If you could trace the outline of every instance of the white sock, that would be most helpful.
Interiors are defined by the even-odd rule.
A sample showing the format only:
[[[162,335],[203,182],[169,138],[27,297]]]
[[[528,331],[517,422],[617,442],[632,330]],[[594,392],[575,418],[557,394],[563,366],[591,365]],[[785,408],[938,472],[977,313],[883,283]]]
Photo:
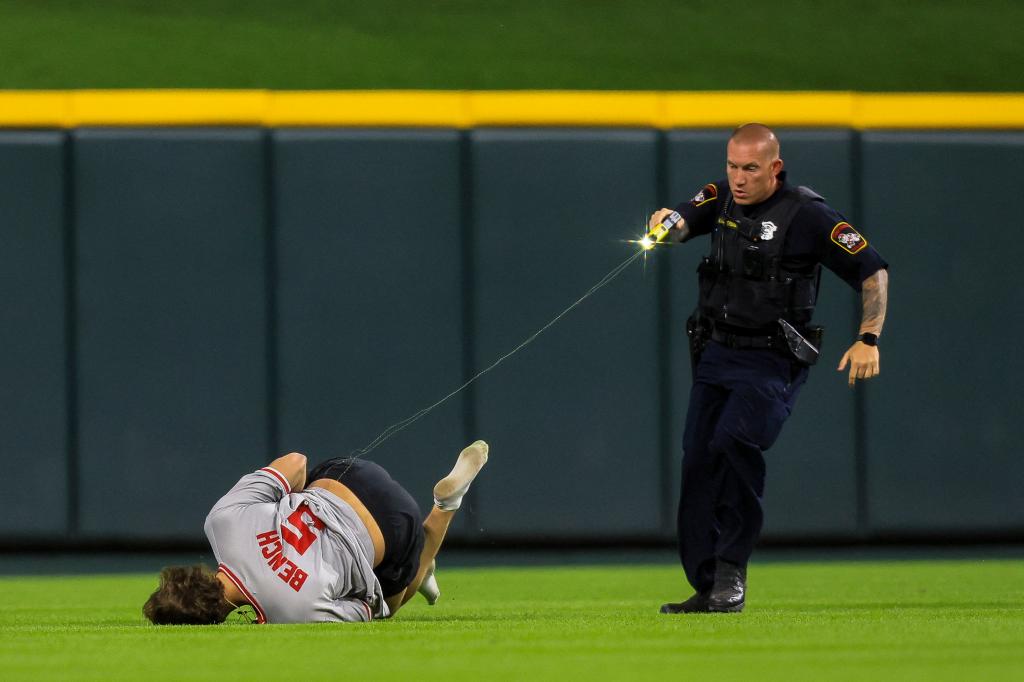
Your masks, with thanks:
[[[437,564],[432,562],[431,567],[426,574],[418,589],[418,593],[424,596],[429,605],[435,605],[440,595],[440,590],[434,572]]]
[[[454,511],[460,508],[462,499],[469,489],[472,482],[488,459],[489,446],[485,441],[478,440],[462,450],[456,464],[451,473],[436,484],[434,488],[434,505],[443,511]]]

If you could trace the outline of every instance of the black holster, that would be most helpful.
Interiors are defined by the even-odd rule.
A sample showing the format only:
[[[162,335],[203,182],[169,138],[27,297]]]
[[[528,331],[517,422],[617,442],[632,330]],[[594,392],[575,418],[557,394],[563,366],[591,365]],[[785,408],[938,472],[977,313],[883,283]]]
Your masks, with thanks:
[[[824,329],[818,326],[804,328],[804,334],[780,317],[778,321],[780,329],[779,333],[783,343],[783,347],[795,361],[808,366],[812,366],[818,361]]]
[[[687,319],[686,326],[690,356],[692,376],[696,377],[696,369],[703,351],[710,339],[712,331],[712,326],[709,320],[708,320],[701,315],[698,309]]]

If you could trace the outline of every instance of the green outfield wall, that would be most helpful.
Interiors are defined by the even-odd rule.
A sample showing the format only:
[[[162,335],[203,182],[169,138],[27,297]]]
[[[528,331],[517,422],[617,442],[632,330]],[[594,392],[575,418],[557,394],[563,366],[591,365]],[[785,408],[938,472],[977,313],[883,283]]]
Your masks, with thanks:
[[[685,200],[723,173],[724,145],[732,124],[752,117],[776,126],[792,181],[812,186],[856,224],[891,263],[891,295],[879,378],[852,391],[834,367],[857,331],[859,296],[827,272],[817,319],[828,327],[822,355],[778,444],[769,453],[765,539],[806,541],[902,538],[1024,538],[1022,426],[1014,388],[1023,368],[1011,342],[1023,328],[1006,191],[1024,177],[1024,115],[985,113],[984,101],[961,97],[961,125],[922,113],[916,126],[899,103],[913,101],[921,113],[948,101],[901,94],[887,114],[867,95],[845,94],[843,114],[832,96],[707,94],[678,110],[679,94],[487,93],[318,93],[284,117],[288,93],[182,93],[177,110],[171,93],[61,93],[0,93],[0,259],[5,295],[0,306],[0,447],[10,472],[10,512],[0,522],[0,545],[124,542],[199,542],[205,511],[240,475],[287,451],[304,451],[313,460],[350,453],[393,424],[442,398],[543,326],[627,257],[651,210]],[[694,270],[705,243],[656,250],[483,378],[366,456],[390,469],[426,509],[431,486],[463,445],[478,436],[491,441],[493,457],[451,534],[462,542],[671,540],[690,374],[682,325],[696,300]],[[494,101],[517,113],[516,122],[481,113]],[[219,109],[226,100],[249,112],[232,118]],[[716,109],[746,102],[751,116]],[[636,115],[643,101],[657,109],[653,118]],[[373,100],[389,111],[372,124]]]

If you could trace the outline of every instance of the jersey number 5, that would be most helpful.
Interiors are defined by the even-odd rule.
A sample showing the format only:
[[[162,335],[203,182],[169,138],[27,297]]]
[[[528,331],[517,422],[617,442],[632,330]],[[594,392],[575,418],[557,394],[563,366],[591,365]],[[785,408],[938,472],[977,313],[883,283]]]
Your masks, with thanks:
[[[281,533],[282,539],[294,548],[302,556],[319,536],[318,531],[324,528],[324,523],[310,511],[308,505],[304,502],[281,524]]]

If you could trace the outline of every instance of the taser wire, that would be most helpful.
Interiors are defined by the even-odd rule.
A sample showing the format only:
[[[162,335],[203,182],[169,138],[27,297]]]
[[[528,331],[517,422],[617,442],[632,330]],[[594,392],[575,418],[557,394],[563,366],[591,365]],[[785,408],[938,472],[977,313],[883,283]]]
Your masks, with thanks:
[[[642,249],[632,255],[613,269],[575,301],[513,349],[500,357],[490,365],[476,374],[457,388],[431,405],[422,409],[408,417],[389,426],[367,445],[351,452],[350,457],[363,457],[387,440],[429,413],[463,390],[529,344],[585,300],[612,281],[635,261],[646,253],[646,249]],[[661,223],[651,231],[663,227]]]

